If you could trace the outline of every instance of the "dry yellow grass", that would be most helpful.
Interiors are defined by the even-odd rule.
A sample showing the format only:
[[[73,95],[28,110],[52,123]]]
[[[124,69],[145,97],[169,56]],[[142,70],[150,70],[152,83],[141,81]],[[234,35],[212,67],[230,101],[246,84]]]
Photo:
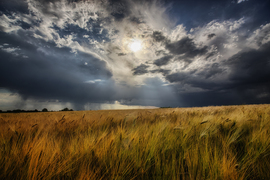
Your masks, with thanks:
[[[143,110],[84,111],[60,112],[26,113],[14,114],[4,113],[0,114],[0,179],[116,179],[268,179],[270,175],[270,105],[247,105],[243,106],[229,106],[194,108],[147,109]]]

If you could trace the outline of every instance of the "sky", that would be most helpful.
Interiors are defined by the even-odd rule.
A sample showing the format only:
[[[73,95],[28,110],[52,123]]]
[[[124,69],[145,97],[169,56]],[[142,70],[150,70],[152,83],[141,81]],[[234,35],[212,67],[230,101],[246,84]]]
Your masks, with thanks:
[[[76,110],[117,109],[167,107],[190,107],[270,103],[270,0],[187,0],[77,0],[0,0],[0,110],[26,109],[40,109],[57,110],[67,107]]]

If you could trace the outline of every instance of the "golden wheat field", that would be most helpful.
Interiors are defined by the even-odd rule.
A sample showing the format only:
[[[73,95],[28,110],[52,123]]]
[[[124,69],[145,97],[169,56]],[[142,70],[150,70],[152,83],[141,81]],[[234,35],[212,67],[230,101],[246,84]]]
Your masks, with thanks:
[[[0,113],[0,179],[19,179],[23,180],[54,179],[92,179],[173,179],[177,180],[214,179],[257,179],[270,179],[270,105],[245,105],[241,106],[228,106],[193,108],[178,108],[134,110],[113,110],[57,112],[19,113]]]

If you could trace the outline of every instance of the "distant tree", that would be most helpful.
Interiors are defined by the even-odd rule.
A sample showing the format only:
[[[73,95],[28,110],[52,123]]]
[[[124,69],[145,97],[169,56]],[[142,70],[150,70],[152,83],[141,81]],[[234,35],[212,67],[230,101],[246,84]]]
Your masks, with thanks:
[[[18,113],[23,111],[20,109],[16,109],[11,112]]]
[[[48,112],[48,109],[47,108],[43,108],[42,111],[43,112]]]
[[[65,108],[59,111],[73,111],[73,109],[70,109],[66,107],[67,108]]]
[[[36,108],[34,111],[35,112],[39,112]]]
[[[0,113],[4,111],[0,110]]]
[[[67,107],[61,110],[62,111],[69,111],[69,109]]]

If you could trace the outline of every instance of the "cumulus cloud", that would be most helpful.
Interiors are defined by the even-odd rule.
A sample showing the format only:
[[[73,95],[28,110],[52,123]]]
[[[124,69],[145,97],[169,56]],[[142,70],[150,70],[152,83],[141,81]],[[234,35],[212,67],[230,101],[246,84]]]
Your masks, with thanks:
[[[248,41],[248,46],[251,48],[257,49],[261,47],[263,45],[267,44],[270,40],[270,23],[269,23],[265,25],[263,25],[259,28],[255,30],[251,36],[249,37],[247,41]]]

